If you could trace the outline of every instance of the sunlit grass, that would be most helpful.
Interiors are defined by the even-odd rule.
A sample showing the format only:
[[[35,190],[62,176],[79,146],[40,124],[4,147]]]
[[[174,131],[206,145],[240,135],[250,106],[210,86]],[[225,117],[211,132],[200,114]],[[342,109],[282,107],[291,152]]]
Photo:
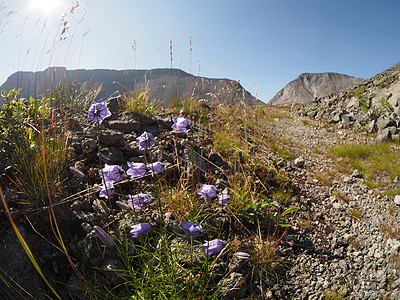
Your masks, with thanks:
[[[159,104],[153,99],[152,100],[147,90],[138,94],[131,92],[125,95],[122,100],[123,104],[122,105],[125,111],[138,114],[140,116],[144,116],[149,117],[153,116],[157,112],[159,108]]]
[[[398,145],[393,142],[385,142],[387,143],[371,144],[345,144],[336,146],[330,149],[330,154],[344,159],[338,163],[340,171],[344,173],[350,173],[355,169],[360,170],[363,175],[365,180],[365,184],[371,188],[383,187],[386,190],[396,176],[400,176],[400,153],[397,149]],[[349,169],[349,164],[353,169]]]

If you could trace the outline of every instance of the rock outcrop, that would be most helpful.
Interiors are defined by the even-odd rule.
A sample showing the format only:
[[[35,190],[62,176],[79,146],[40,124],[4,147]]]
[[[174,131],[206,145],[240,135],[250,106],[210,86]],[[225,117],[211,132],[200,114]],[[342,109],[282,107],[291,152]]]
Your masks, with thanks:
[[[370,133],[377,132],[376,140],[379,142],[389,139],[400,140],[400,63],[397,64],[354,87],[319,98],[299,109],[298,114],[320,119],[325,118],[331,123],[336,123],[338,128],[352,128],[355,130],[363,129]]]
[[[312,101],[316,98],[320,98],[333,92],[354,86],[363,82],[363,79],[350,76],[338,73],[303,73],[294,80],[289,83],[282,89],[270,100],[268,104],[273,105],[285,105],[295,103],[307,103]]]

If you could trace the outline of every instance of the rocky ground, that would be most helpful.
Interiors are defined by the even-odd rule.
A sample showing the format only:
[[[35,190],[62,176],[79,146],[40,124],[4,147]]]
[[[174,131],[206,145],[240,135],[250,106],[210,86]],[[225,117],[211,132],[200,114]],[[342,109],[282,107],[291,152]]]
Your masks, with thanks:
[[[340,142],[372,142],[366,134],[354,132],[345,128],[338,130],[324,126],[306,117],[277,118],[268,123],[264,129],[271,136],[279,137],[295,156],[294,160],[277,157],[272,151],[265,154],[267,160],[277,160],[277,165],[284,171],[289,172],[298,191],[300,209],[293,221],[293,225],[279,243],[277,253],[282,259],[281,266],[271,273],[270,283],[260,287],[257,293],[263,299],[386,299],[400,299],[400,241],[387,234],[388,229],[397,230],[400,219],[400,208],[391,198],[379,196],[365,185],[361,174],[354,169],[343,175],[337,171],[337,160],[326,155],[327,149]],[[58,211],[63,228],[71,235],[69,248],[74,254],[74,247],[84,249],[83,255],[91,264],[102,264],[94,254],[96,247],[93,226],[110,214],[98,200],[96,194],[91,189],[99,180],[96,168],[96,129],[86,116],[86,112],[73,112],[70,126],[74,127],[73,154],[73,166],[85,173],[87,177],[85,182],[71,175],[68,180],[69,187],[76,192],[87,191],[66,201]],[[127,113],[111,116],[105,123],[100,139],[105,153],[112,163],[121,164],[129,159],[138,162],[146,160],[137,149],[138,128],[151,132],[157,137],[156,142],[160,147],[152,152],[152,156],[158,158],[170,172],[174,172],[175,156],[175,137],[170,131],[170,117],[164,116],[137,122]],[[18,282],[32,280],[31,292],[34,296],[41,293],[36,287],[40,280],[34,276],[35,270],[30,268],[30,261],[22,258],[24,254],[17,241],[13,240],[13,232],[9,230],[2,233],[0,268],[1,274],[15,275]],[[67,261],[59,259],[58,251],[51,245],[43,246],[43,237],[38,238],[27,218],[18,211],[18,207],[11,204],[13,215],[27,240],[43,253],[40,261],[50,266],[44,271],[57,276],[58,280],[65,282],[72,293],[78,282],[72,273],[63,273],[60,266]],[[200,137],[192,147],[206,159],[198,164],[210,174],[223,177],[219,168],[225,163],[212,149],[212,142],[209,131],[197,129]],[[186,159],[190,156],[188,145],[179,138],[179,158]],[[235,293],[228,295],[227,299],[238,299],[247,292],[245,287]],[[249,280],[246,267],[235,273],[242,280]],[[131,225],[122,214],[117,216],[120,227]],[[13,190],[5,188],[5,196],[12,204]],[[329,182],[323,182],[321,174],[333,174]],[[154,217],[150,213],[145,221],[154,222]],[[224,178],[217,182],[218,188],[223,188]],[[18,261],[8,258],[18,252]],[[142,189],[147,187],[138,183],[135,188]],[[111,252],[110,263],[116,262]],[[23,270],[19,269],[20,264],[27,267]],[[46,218],[45,211],[39,218]]]
[[[270,128],[277,135],[289,140],[292,149],[300,159],[296,159],[298,164],[293,173],[297,185],[303,191],[301,212],[297,216],[293,230],[284,237],[280,250],[288,256],[289,270],[276,286],[272,298],[309,299],[324,299],[328,295],[350,299],[400,299],[400,281],[399,277],[400,265],[400,241],[389,237],[385,232],[386,225],[396,231],[400,220],[400,207],[395,205],[394,200],[387,197],[378,196],[363,183],[362,174],[354,170],[348,170],[351,175],[336,173],[331,184],[326,185],[317,179],[316,174],[336,172],[335,159],[324,155],[327,149],[340,142],[370,142],[364,133],[356,133],[351,131],[320,127],[317,122],[309,123],[300,117],[292,119],[276,119]]]

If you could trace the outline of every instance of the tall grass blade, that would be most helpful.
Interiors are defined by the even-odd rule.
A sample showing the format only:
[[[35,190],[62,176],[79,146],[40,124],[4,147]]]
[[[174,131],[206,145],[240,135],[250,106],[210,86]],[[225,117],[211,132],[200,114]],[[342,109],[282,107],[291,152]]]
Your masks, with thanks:
[[[18,239],[23,247],[30,260],[39,274],[57,298],[58,299],[62,299],[48,281],[44,275],[41,269],[35,259],[32,252],[22,236],[15,223],[12,217],[9,209],[4,197],[3,192],[1,186],[0,187],[0,195],[2,199],[3,204],[5,208],[10,221],[15,232],[18,238]]]

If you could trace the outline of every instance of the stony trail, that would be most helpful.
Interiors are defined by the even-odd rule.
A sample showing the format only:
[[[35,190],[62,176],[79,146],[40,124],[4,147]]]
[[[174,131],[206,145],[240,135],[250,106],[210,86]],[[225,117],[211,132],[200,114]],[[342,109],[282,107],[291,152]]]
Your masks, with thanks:
[[[282,167],[292,169],[295,183],[301,190],[301,209],[296,217],[292,230],[285,236],[279,249],[286,257],[289,268],[284,277],[267,294],[270,298],[283,299],[327,299],[328,296],[347,299],[400,299],[400,241],[391,237],[388,233],[398,230],[400,218],[400,210],[388,196],[378,196],[364,184],[362,176],[359,172],[349,169],[347,175],[337,171],[336,164],[338,159],[324,155],[328,149],[339,143],[361,143],[370,142],[365,134],[343,129],[339,130],[324,126],[307,118],[295,117],[290,119],[277,117],[267,130],[284,141],[297,158],[288,165],[282,162]],[[333,178],[323,184],[320,174],[330,174]]]

